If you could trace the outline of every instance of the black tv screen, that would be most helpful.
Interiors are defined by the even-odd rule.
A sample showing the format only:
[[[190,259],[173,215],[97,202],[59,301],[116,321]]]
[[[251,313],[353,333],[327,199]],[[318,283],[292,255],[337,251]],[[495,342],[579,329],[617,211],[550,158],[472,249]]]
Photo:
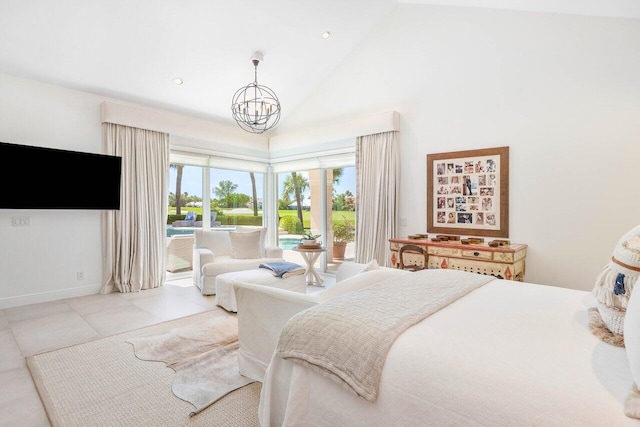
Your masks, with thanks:
[[[82,210],[120,210],[122,158],[118,156],[88,153],[0,142],[0,161],[2,165],[3,184],[0,199],[0,209],[59,209]]]

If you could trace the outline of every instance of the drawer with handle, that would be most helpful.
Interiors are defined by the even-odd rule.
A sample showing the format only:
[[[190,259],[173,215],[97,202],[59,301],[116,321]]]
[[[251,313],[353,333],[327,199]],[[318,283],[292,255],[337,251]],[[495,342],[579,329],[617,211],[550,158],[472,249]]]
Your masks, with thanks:
[[[492,252],[487,251],[475,250],[462,250],[462,257],[466,258],[470,258],[487,260],[491,260],[492,258]]]

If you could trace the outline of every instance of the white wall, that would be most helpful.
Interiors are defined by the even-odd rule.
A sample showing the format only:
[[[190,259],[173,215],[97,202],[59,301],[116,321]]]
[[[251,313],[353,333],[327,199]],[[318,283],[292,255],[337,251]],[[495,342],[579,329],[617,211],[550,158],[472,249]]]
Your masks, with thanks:
[[[42,210],[0,210],[0,308],[85,294],[96,293],[99,289],[102,271],[101,260],[100,211]],[[0,74],[0,141],[97,153],[102,153],[102,135],[100,117],[100,104],[105,98]],[[12,175],[7,175],[7,165],[3,163],[3,185],[11,185],[12,180],[36,179],[34,198],[40,192],[61,191],[65,190],[48,188],[46,177],[40,176],[37,170],[30,169],[26,158],[24,165],[11,165],[19,169]],[[12,227],[13,216],[29,216],[32,224],[27,227]],[[76,272],[84,272],[84,280],[77,280]]]
[[[101,211],[51,210],[0,210],[0,309],[8,307],[97,293],[102,283]],[[88,93],[6,75],[0,73],[0,141],[96,153],[102,153],[101,105],[105,101],[136,107],[136,105]],[[162,117],[170,115],[175,126],[188,121],[192,134],[187,130],[177,137],[181,145],[223,151],[229,148],[229,144],[215,142],[216,132],[220,131],[227,139],[235,133],[238,137],[235,150],[253,146],[252,153],[267,153],[267,141],[255,138],[240,129],[225,129],[222,125],[168,113]],[[38,171],[30,169],[26,158],[25,165],[18,165],[18,170],[10,175],[6,164],[2,164],[2,185],[11,185],[12,180],[36,179],[34,198],[41,191],[64,191],[64,189],[48,188],[46,177],[38,175]],[[31,226],[12,227],[12,217],[30,216]],[[84,280],[77,280],[77,272],[84,272]],[[161,111],[139,107],[152,112]]]
[[[426,154],[502,146],[510,146],[510,237],[513,242],[528,244],[526,281],[591,291],[596,276],[607,262],[620,235],[640,222],[640,192],[637,187],[640,167],[640,20],[404,4],[398,6],[324,83],[277,128],[278,133],[293,132],[328,121],[392,110],[400,112],[401,185],[399,218],[406,218],[408,225],[399,229],[402,236],[426,231]]]
[[[511,147],[510,240],[529,245],[526,279],[531,282],[591,290],[595,277],[611,255],[614,244],[623,233],[640,222],[640,192],[637,188],[640,152],[640,20],[621,19],[403,4],[398,6],[306,102],[276,128],[278,134],[299,131],[327,123],[389,111],[400,112],[401,180],[400,215],[409,225],[400,229],[401,236],[426,231],[426,154],[507,145]],[[0,308],[97,292],[102,278],[99,212],[71,211],[0,210]],[[121,101],[0,74],[0,141],[101,153],[100,103]],[[38,172],[25,168],[8,178],[3,164],[3,186]],[[11,217],[30,216],[31,227],[11,227]],[[77,281],[76,272],[84,271],[84,280]],[[42,182],[42,191],[48,191],[45,178]],[[199,141],[201,149],[211,144]]]

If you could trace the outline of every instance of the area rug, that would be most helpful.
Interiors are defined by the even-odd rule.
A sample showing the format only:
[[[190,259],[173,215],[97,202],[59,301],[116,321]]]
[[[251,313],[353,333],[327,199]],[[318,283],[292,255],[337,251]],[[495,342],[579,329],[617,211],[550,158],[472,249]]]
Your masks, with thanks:
[[[204,319],[186,326],[175,328],[162,334],[126,340],[133,345],[135,354],[139,359],[147,361],[161,361],[177,372],[171,388],[176,396],[193,404],[196,409],[189,414],[192,416],[200,412],[229,393],[255,381],[240,374],[238,369],[237,352],[239,348],[237,318],[229,316],[209,316]]]
[[[99,426],[258,426],[258,408],[261,385],[258,381],[227,394],[206,409],[192,416],[196,406],[172,394],[172,385],[177,374],[163,362],[143,361],[135,356],[133,346],[129,340],[162,335],[170,331],[192,326],[213,323],[212,318],[223,316],[234,317],[217,310],[203,313],[96,340],[28,357],[27,364],[52,426],[88,427]]]

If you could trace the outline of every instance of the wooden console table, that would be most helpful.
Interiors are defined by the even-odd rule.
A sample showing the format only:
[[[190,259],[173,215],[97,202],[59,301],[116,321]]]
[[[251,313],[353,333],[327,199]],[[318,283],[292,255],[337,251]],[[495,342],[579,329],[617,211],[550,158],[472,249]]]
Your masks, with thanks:
[[[490,247],[486,242],[477,244],[463,244],[459,241],[445,241],[435,242],[428,239],[403,239],[390,239],[391,259],[391,265],[395,268],[400,268],[399,250],[406,245],[415,245],[426,249],[427,256],[416,252],[404,251],[403,258],[405,268],[413,266],[418,268],[425,268],[424,264],[426,258],[427,268],[436,268],[453,269],[491,275],[503,279],[524,281],[526,249],[528,245],[522,244],[514,244],[498,247]]]

